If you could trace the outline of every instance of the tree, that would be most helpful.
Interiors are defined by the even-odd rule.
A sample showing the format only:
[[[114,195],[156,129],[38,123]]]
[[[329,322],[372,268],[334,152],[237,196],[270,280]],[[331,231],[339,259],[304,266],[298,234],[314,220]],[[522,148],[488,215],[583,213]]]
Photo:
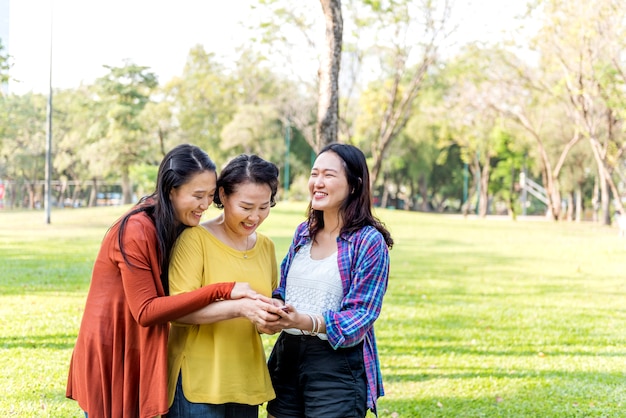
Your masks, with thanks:
[[[494,196],[494,200],[498,197],[506,206],[507,211],[510,217],[515,220],[517,216],[516,202],[519,196],[519,188],[517,187],[519,175],[522,171],[524,163],[524,157],[527,151],[523,141],[516,141],[516,138],[504,128],[495,132],[496,138],[496,159],[491,176],[489,187],[490,195]]]
[[[535,145],[534,151],[530,153],[538,163],[543,185],[546,190],[547,214],[555,220],[561,219],[562,199],[559,178],[563,167],[571,150],[577,145],[582,138],[579,130],[573,124],[565,122],[573,116],[563,102],[563,97],[554,90],[555,80],[553,75],[542,67],[532,68],[517,58],[503,51],[497,51],[496,58],[489,60],[492,67],[494,60],[501,66],[501,72],[491,78],[492,86],[500,86],[499,88],[489,87],[495,93],[490,96],[490,105],[509,121],[521,128]]]
[[[3,53],[4,47],[2,43],[2,39],[0,39],[0,85],[3,85],[9,81],[9,72],[10,66],[9,61],[9,57]],[[2,96],[2,92],[0,89],[0,96]]]
[[[238,109],[233,118],[224,128],[221,134],[222,140],[221,145],[223,150],[238,150],[241,152],[259,154],[272,161],[279,161],[283,159],[284,151],[282,128],[277,110],[271,106],[262,104],[257,105],[243,104]]]
[[[105,119],[97,122],[98,139],[89,145],[89,152],[93,159],[90,167],[96,166],[105,175],[115,170],[121,174],[122,190],[122,203],[132,203],[132,189],[129,175],[131,166],[144,161],[154,150],[154,144],[141,122],[141,113],[149,102],[153,91],[157,84],[156,74],[148,71],[148,67],[140,66],[127,61],[122,67],[104,66],[110,70],[108,74],[96,80],[99,99],[106,108]]]
[[[436,60],[440,44],[447,36],[445,30],[451,10],[450,2],[446,0],[440,3],[416,1],[411,0],[386,2],[364,0],[362,7],[357,3],[353,9],[357,16],[354,20],[360,29],[368,28],[368,37],[374,40],[367,48],[366,56],[378,57],[377,80],[384,80],[383,92],[385,99],[379,110],[375,136],[371,140],[371,152],[373,159],[371,170],[372,183],[377,181],[387,150],[392,142],[404,129],[413,111],[413,104],[422,88],[427,73]],[[355,32],[363,34],[364,30]]]
[[[214,54],[206,52],[202,46],[196,46],[190,50],[182,75],[170,81],[166,87],[166,92],[172,99],[172,110],[180,130],[177,141],[193,143],[206,150],[215,161],[219,161],[227,157],[220,145],[220,136],[225,125],[234,117],[241,92],[237,90],[237,84],[234,76],[216,58]]]
[[[231,76],[234,89],[240,92],[235,98],[229,98],[237,101],[233,104],[236,110],[231,119],[223,128],[221,134],[221,148],[231,153],[255,153],[275,162],[281,167],[280,161],[284,160],[285,150],[284,130],[291,114],[290,105],[298,100],[297,86],[293,83],[276,75],[269,67],[269,62],[254,50],[242,49],[235,70]]]
[[[560,91],[570,109],[573,121],[582,136],[588,141],[596,162],[602,212],[602,222],[607,225],[611,223],[610,195],[613,194],[616,209],[623,213],[624,209],[613,175],[617,165],[626,148],[625,138],[621,131],[621,119],[618,115],[622,114],[624,81],[613,76],[620,71],[624,44],[623,38],[624,34],[623,22],[626,15],[626,8],[622,3],[609,0],[602,0],[591,3],[580,0],[571,1],[545,0],[538,3],[542,8],[544,18],[542,27],[533,44],[541,54],[542,64],[548,71],[559,75],[555,89]]]
[[[261,0],[260,4],[264,7],[258,9],[256,14],[259,20],[256,30],[260,33],[256,47],[265,56],[292,79],[298,82],[298,91],[317,96],[314,104],[308,99],[299,106],[292,106],[293,111],[297,109],[297,114],[291,118],[291,125],[303,133],[311,148],[316,152],[328,143],[340,140],[338,136],[339,124],[339,106],[340,100],[339,89],[343,42],[343,14],[341,0],[320,0],[321,14],[318,5],[312,2],[288,2],[284,0]],[[316,71],[302,71],[303,61]]]
[[[2,39],[0,39],[0,86],[2,86],[9,81],[9,74],[8,72],[10,67],[9,65],[8,56],[3,53],[4,48],[2,44]],[[8,120],[4,120],[0,119],[0,141],[3,136],[3,132],[7,129],[7,124]],[[4,89],[0,89],[0,100],[3,100],[4,92],[3,94]],[[7,111],[9,109],[4,109]],[[0,144],[1,147],[1,141]]]
[[[473,176],[473,191],[464,208],[464,213],[469,213],[469,202],[475,197],[478,203],[478,215],[487,216],[490,201],[489,186],[491,171],[498,159],[499,146],[506,131],[501,113],[492,106],[492,97],[500,97],[506,90],[506,86],[498,82],[498,72],[502,69],[493,59],[492,51],[483,51],[474,47],[469,47],[447,65],[442,77],[447,86],[443,101],[439,107],[446,120],[448,133],[460,147],[462,159]]]
[[[56,91],[53,118],[54,155],[53,166],[59,178],[69,180],[62,182],[62,186],[58,191],[57,202],[62,205],[68,181],[72,181],[75,185],[71,197],[72,205],[76,205],[85,182],[93,177],[89,170],[89,161],[92,156],[84,153],[90,143],[89,132],[92,126],[98,103],[93,100],[92,93],[92,86],[80,86],[79,88]],[[96,204],[97,182],[93,183],[91,203]]]
[[[46,98],[42,95],[30,93],[19,96],[10,95],[0,101],[5,127],[0,137],[0,174],[11,182],[7,190],[9,206],[27,207],[32,209],[42,204],[42,188],[44,177]]]
[[[326,47],[322,55],[319,72],[319,91],[317,133],[318,143],[318,150],[330,143],[337,141],[338,133],[339,107],[339,76],[342,46],[343,23],[340,0],[320,0],[322,7],[326,29]]]
[[[153,161],[147,161],[148,164],[158,166],[160,162],[170,149],[182,142],[178,139],[181,136],[178,124],[174,115],[175,111],[175,101],[167,87],[157,89],[154,95],[160,99],[157,101],[149,101],[141,114],[141,123],[145,128],[148,135],[153,138],[157,145]]]
[[[592,196],[591,192],[593,183],[596,178],[591,169],[595,164],[594,158],[587,142],[581,142],[569,152],[567,160],[563,166],[560,182],[567,204],[567,210],[563,217],[568,220],[579,222],[583,220],[585,204],[590,202],[591,198],[585,202],[584,195]]]

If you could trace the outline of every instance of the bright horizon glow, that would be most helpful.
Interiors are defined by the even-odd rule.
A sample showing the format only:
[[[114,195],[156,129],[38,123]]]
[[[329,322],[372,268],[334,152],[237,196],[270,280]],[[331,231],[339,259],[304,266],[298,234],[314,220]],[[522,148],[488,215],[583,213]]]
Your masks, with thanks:
[[[235,58],[234,48],[245,43],[250,36],[241,22],[249,21],[253,0],[231,0],[224,2],[201,0],[183,0],[176,2],[161,0],[110,0],[106,1],[88,0],[10,0],[9,32],[10,76],[17,81],[9,81],[9,91],[18,95],[28,92],[47,93],[50,73],[50,38],[52,34],[52,88],[75,88],[82,84],[89,84],[108,72],[102,65],[121,66],[126,59],[140,66],[146,66],[157,75],[161,85],[182,73],[189,50],[199,44],[225,62]],[[525,2],[517,0],[457,0],[457,8],[453,10],[453,19],[459,25],[456,37],[464,42],[471,40],[493,41],[502,37],[501,32],[509,28],[515,14],[522,12]]]

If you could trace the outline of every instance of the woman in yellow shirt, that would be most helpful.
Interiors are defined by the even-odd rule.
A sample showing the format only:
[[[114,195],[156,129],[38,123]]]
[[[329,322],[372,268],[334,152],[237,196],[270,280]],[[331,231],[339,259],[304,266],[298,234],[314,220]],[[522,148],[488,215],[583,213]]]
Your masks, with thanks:
[[[255,300],[219,301],[172,324],[168,344],[170,418],[192,417],[258,417],[258,406],[275,397],[268,371],[262,342],[256,327],[262,328],[274,318],[277,309],[268,299],[261,297]],[[169,271],[170,294],[182,293],[221,281],[246,281],[259,294],[269,297],[277,285],[278,272],[273,241],[256,231],[274,206],[278,183],[278,167],[256,156],[243,154],[237,157],[226,166],[217,181],[217,192],[214,198],[215,205],[224,210],[219,216],[183,232],[174,248]]]

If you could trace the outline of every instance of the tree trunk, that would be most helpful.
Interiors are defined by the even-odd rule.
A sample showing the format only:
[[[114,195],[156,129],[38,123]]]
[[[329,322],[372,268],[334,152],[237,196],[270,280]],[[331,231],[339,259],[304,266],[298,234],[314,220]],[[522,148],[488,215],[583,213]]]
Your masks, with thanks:
[[[61,180],[59,189],[57,191],[57,206],[60,207],[64,207],[65,195],[67,191],[68,187],[68,180],[69,179],[65,178]]]
[[[597,176],[594,180],[594,184],[592,198],[592,206],[593,214],[592,218],[594,222],[599,222],[599,212],[600,206],[599,201],[600,197],[599,186],[599,179]]]
[[[559,174],[569,152],[580,139],[580,135],[575,134],[565,146],[561,152],[555,168],[552,170],[552,165],[541,136],[538,131],[524,114],[519,112],[510,112],[506,110],[501,110],[529,132],[536,142],[541,162],[543,163],[543,167],[542,171],[544,182],[544,187],[546,190],[546,197],[548,201],[547,214],[555,220],[558,220],[560,216],[560,191],[558,179]]]
[[[76,207],[78,206],[77,204],[79,200],[81,191],[82,191],[82,185],[80,181],[76,181],[76,184],[74,190],[72,194],[72,207]]]
[[[566,220],[570,222],[573,221],[574,217],[574,213],[575,209],[574,208],[575,194],[572,190],[572,192],[568,193],[567,198]]]
[[[471,164],[470,171],[471,176],[473,179],[471,190],[468,194],[468,197],[464,205],[463,210],[463,215],[466,217],[472,212],[474,211],[474,207],[471,204],[475,197],[480,200],[480,189],[481,185],[480,172],[480,165],[477,158],[474,158]],[[478,201],[477,204],[476,210],[478,207]]]
[[[317,135],[318,151],[326,145],[337,141],[338,126],[339,76],[342,45],[342,38],[343,24],[340,0],[320,0],[326,23],[326,49],[321,59],[319,73],[319,89]]]
[[[515,189],[515,179],[517,176],[516,170],[513,165],[511,168],[511,180],[510,184],[508,197],[506,201],[508,213],[512,220],[517,220],[517,215],[515,211],[514,203]]]
[[[602,218],[601,221],[603,225],[611,225],[610,206],[610,196],[607,178],[604,173],[600,179],[600,198],[602,214]]]
[[[561,200],[560,185],[557,177],[552,178],[552,188],[550,192],[550,196],[549,201],[551,203],[552,211],[552,216],[554,220],[558,220],[562,218],[561,209]]]
[[[579,183],[576,188],[576,199],[575,197],[576,202],[575,221],[580,223],[583,219],[583,208],[582,193],[583,195],[582,189],[582,185]]]
[[[26,182],[24,186],[28,196],[28,203],[26,206],[30,209],[35,209],[35,188],[34,184],[30,184],[29,182]]]
[[[97,179],[93,177],[93,184],[91,190],[88,206],[93,207],[97,206],[97,200],[98,188]]]
[[[121,178],[122,186],[122,204],[128,204],[132,203],[132,187],[129,175],[128,167],[125,167],[122,171],[122,180]]]
[[[418,195],[418,191],[417,189],[414,181],[410,180],[410,196],[409,200],[410,202],[410,206],[409,210],[414,211],[417,209],[416,195],[417,196]]]
[[[16,206],[17,192],[14,182],[13,184],[9,183],[7,189],[5,189],[5,195],[6,197],[8,193],[9,199],[9,206],[8,204],[9,209],[15,209]]]
[[[388,202],[389,192],[385,182],[383,184],[383,193],[381,199],[381,207],[383,208],[387,208],[388,206]]]
[[[602,223],[605,225],[611,225],[610,204],[610,196],[609,189],[612,190],[616,198],[615,204],[617,205],[617,209],[620,213],[624,213],[624,208],[617,192],[617,188],[612,178],[608,166],[607,168],[606,153],[602,153],[602,146],[596,138],[590,137],[589,139],[593,153],[598,169],[598,179],[600,190],[600,202],[603,213]]]
[[[488,188],[490,173],[490,166],[488,160],[482,168],[481,173],[480,181],[479,208],[479,216],[484,218],[487,214],[489,205],[488,195]]]
[[[424,212],[430,212],[430,209],[428,193],[428,185],[425,174],[421,174],[418,180],[418,184],[419,192],[420,196],[422,197],[420,205],[420,210]]]

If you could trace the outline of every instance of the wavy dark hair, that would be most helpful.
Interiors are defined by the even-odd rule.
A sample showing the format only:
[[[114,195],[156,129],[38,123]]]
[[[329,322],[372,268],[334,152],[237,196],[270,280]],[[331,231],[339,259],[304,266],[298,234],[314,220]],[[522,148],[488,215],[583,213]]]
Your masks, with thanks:
[[[156,227],[159,253],[158,254],[161,267],[161,280],[165,294],[169,296],[168,269],[172,247],[180,234],[187,226],[177,221],[172,203],[170,199],[170,192],[175,189],[189,182],[194,175],[207,171],[216,173],[216,165],[204,151],[195,145],[183,144],[175,147],[169,151],[160,164],[157,177],[156,190],[151,194],[142,198],[133,209],[121,218],[118,234],[118,243],[125,262],[128,266],[133,266],[128,258],[124,248],[123,239],[125,228],[130,217],[137,213],[144,212],[151,218]]]
[[[266,184],[271,188],[270,207],[274,207],[276,203],[275,197],[278,189],[278,185],[279,169],[275,164],[265,160],[258,156],[253,154],[241,154],[230,161],[222,170],[216,184],[218,192],[214,196],[214,205],[222,210],[224,206],[219,195],[219,190],[223,189],[225,195],[228,196],[235,192],[239,185],[248,183],[259,184]]]
[[[342,161],[350,192],[341,206],[339,211],[343,223],[340,233],[354,232],[368,225],[375,227],[383,236],[388,248],[392,248],[394,242],[390,233],[379,219],[372,214],[372,202],[369,171],[365,156],[360,149],[352,145],[335,143],[331,143],[324,147],[317,155],[318,156],[326,152],[334,152]],[[308,227],[311,238],[315,239],[316,234],[324,227],[323,211],[313,209],[310,201],[308,208]]]

